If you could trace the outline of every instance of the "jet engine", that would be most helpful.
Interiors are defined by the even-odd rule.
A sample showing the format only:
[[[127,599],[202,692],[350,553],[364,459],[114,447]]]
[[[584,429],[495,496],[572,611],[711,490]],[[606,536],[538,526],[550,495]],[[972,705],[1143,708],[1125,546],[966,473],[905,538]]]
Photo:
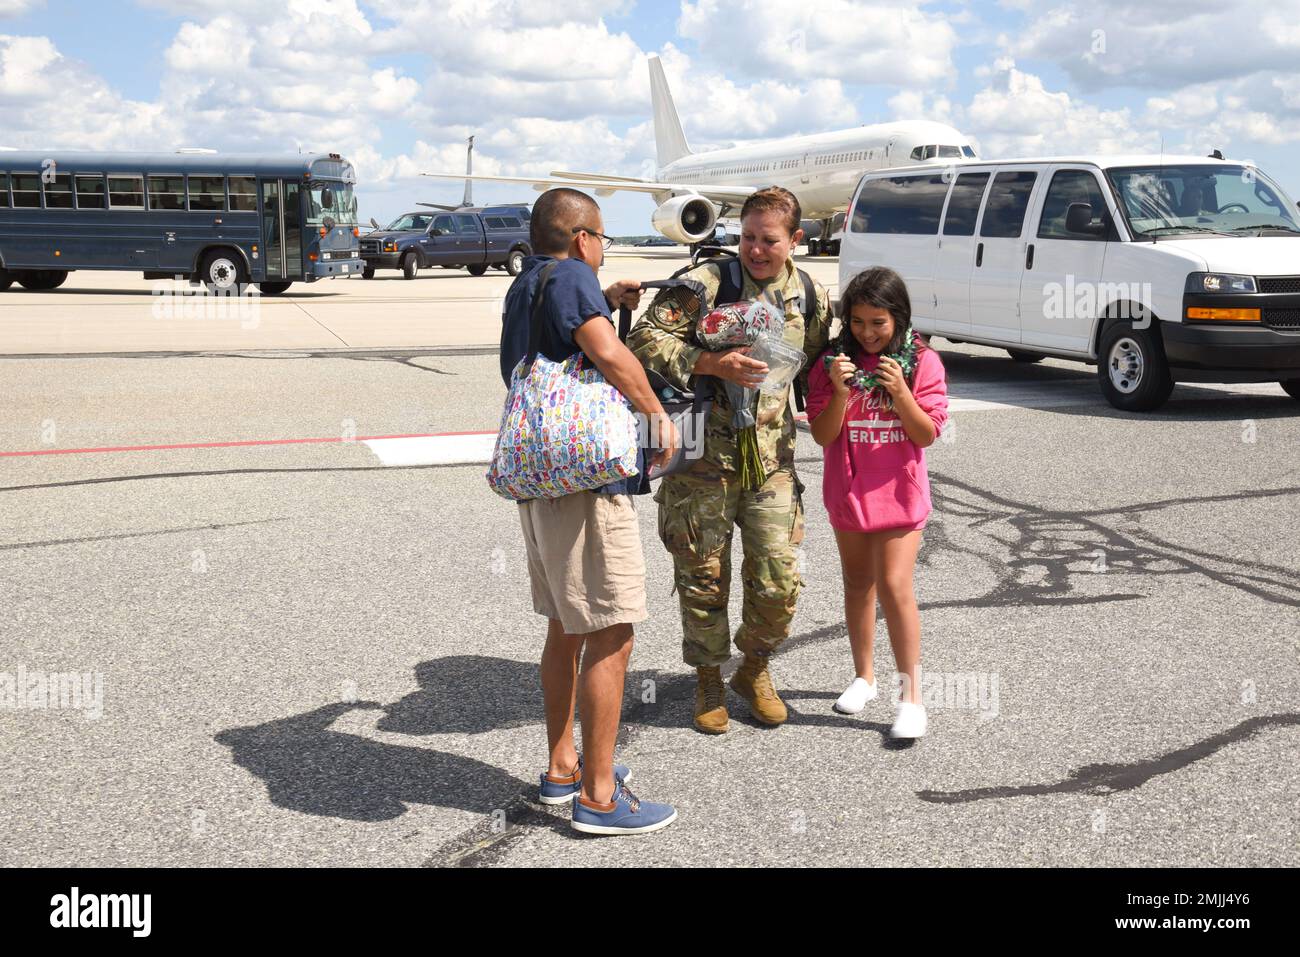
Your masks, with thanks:
[[[700,196],[690,194],[672,198],[657,208],[652,215],[652,225],[660,233],[676,242],[689,244],[712,238],[717,218],[717,210],[710,201]]]

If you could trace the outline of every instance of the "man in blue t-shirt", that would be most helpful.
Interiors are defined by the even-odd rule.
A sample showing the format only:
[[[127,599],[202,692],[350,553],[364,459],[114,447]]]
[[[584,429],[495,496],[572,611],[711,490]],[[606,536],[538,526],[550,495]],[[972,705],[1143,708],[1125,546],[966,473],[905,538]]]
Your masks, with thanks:
[[[625,786],[630,771],[612,760],[635,623],[646,620],[645,569],[632,493],[644,490],[645,455],[640,456],[641,475],[597,490],[518,503],[526,547],[534,610],[548,618],[548,632],[540,666],[550,757],[547,771],[540,777],[540,801],[549,804],[572,804],[574,829],[597,834],[645,833],[666,826],[677,817],[673,807],[637,800]],[[616,305],[637,306],[641,284],[627,279],[602,290],[597,277],[608,241],[598,205],[588,195],[567,187],[548,190],[535,203],[530,222],[530,239],[535,255],[528,257],[506,296],[500,352],[501,374],[507,385],[517,364],[528,352],[533,308],[543,270],[553,262],[540,309],[539,354],[558,363],[581,351],[652,425],[656,462],[667,461],[681,440],[655,395],[641,364],[619,339],[610,315]],[[578,756],[573,735],[575,693],[580,699],[585,755]]]

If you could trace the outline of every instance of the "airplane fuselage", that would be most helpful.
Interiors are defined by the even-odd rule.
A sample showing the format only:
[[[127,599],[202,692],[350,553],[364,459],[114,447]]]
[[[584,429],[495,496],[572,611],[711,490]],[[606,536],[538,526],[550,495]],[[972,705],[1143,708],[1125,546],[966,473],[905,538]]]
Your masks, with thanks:
[[[693,183],[744,187],[781,186],[793,191],[801,203],[804,219],[830,219],[835,213],[845,211],[858,180],[865,172],[895,166],[912,166],[924,163],[943,165],[951,160],[975,157],[966,136],[948,125],[923,121],[902,121],[768,141],[758,144],[690,154],[658,169],[658,182],[680,184],[688,189]]]

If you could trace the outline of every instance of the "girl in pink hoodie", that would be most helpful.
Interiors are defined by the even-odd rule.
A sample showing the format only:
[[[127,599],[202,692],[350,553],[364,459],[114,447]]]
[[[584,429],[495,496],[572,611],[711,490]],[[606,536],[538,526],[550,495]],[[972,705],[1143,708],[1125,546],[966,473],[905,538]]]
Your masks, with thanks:
[[[834,706],[843,713],[858,713],[877,693],[872,657],[877,597],[883,608],[903,689],[891,737],[916,739],[926,732],[926,716],[920,697],[920,622],[913,586],[913,571],[931,503],[923,449],[934,442],[948,417],[945,372],[938,354],[923,344],[912,328],[910,299],[903,279],[892,270],[878,266],[857,275],[841,293],[842,333],[810,371],[807,411],[813,437],[824,450],[823,499],[838,542],[845,592],[845,611],[856,676]]]

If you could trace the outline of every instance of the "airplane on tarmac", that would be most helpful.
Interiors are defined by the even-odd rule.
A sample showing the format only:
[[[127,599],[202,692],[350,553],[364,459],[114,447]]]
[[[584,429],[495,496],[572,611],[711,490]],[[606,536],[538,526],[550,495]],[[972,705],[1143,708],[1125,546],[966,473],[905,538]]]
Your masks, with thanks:
[[[805,219],[820,222],[819,238],[809,239],[810,254],[838,254],[839,241],[831,238],[835,215],[846,211],[861,174],[883,168],[944,163],[951,160],[977,157],[966,136],[948,125],[924,121],[900,121],[816,134],[763,141],[727,149],[695,153],[689,148],[659,57],[650,56],[649,65],[657,159],[656,180],[585,172],[553,171],[550,176],[535,177],[424,173],[430,177],[530,184],[539,192],[559,185],[591,190],[601,197],[623,190],[649,194],[657,205],[650,219],[655,230],[678,243],[693,244],[713,238],[718,220],[736,217],[748,194],[771,184],[790,189],[799,200]]]

